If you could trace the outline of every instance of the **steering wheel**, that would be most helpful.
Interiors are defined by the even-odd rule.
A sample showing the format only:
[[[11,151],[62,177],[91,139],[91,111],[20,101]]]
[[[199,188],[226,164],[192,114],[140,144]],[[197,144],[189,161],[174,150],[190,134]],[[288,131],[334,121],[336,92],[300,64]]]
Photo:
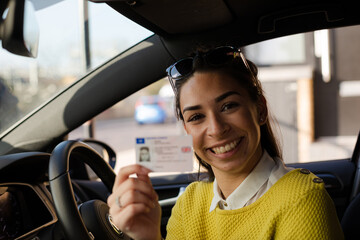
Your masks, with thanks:
[[[115,178],[115,174],[111,167],[103,159],[98,153],[89,146],[82,142],[69,140],[62,142],[56,146],[51,155],[49,165],[49,179],[51,192],[58,218],[63,228],[66,237],[70,240],[76,240],[80,239],[84,240],[99,239],[109,240],[122,239],[130,239],[124,234],[112,223],[108,205],[104,202],[99,200],[93,200],[85,202],[78,207],[76,203],[71,181],[69,170],[69,164],[70,156],[83,161],[88,164],[102,181],[111,193]]]

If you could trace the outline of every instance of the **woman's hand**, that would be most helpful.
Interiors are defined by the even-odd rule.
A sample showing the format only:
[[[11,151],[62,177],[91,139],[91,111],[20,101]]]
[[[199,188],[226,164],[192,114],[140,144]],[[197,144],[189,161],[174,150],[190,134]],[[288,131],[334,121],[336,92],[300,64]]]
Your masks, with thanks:
[[[113,223],[123,232],[135,240],[149,239],[161,239],[160,225],[161,217],[161,209],[158,203],[158,197],[152,186],[148,173],[152,171],[140,165],[135,164],[121,168],[114,182],[113,192],[109,197],[107,201],[110,208],[109,212],[112,217]],[[136,174],[137,178],[129,177],[133,174]]]

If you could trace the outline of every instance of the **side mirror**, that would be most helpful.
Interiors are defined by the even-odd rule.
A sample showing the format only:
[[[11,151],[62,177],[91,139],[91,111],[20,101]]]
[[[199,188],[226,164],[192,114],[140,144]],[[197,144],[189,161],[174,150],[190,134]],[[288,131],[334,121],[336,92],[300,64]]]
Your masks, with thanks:
[[[33,58],[37,57],[39,37],[39,29],[38,24],[36,20],[35,11],[32,3],[28,0],[0,0],[0,40],[2,40],[2,47],[12,53],[19,55]]]

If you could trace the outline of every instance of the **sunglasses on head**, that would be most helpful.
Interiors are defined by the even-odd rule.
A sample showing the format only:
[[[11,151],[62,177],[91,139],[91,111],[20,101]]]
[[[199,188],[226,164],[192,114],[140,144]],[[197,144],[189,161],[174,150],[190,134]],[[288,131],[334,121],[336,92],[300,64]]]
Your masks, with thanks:
[[[241,58],[242,62],[248,71],[252,74],[248,62],[239,48],[228,46],[222,46],[213,49],[205,53],[201,54],[203,60],[209,65],[215,67],[219,67],[224,65],[232,61],[237,58]],[[182,59],[178,61],[166,69],[167,74],[171,85],[176,95],[177,91],[175,85],[175,81],[183,79],[187,77],[193,73],[194,69],[193,70],[194,59],[200,56],[197,53],[194,57],[190,57]]]

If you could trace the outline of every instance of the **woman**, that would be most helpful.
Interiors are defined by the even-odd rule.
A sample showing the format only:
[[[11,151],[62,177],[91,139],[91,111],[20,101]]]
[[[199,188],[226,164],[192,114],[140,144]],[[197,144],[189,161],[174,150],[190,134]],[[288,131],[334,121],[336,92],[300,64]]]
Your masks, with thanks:
[[[206,51],[199,51],[192,57],[180,60],[167,69],[168,75],[176,97],[176,109],[178,118],[182,120],[184,128],[193,138],[193,149],[200,163],[209,171],[209,182],[196,182],[190,185],[174,206],[167,228],[167,239],[343,239],[342,233],[331,198],[328,195],[321,180],[307,170],[303,169],[290,170],[285,167],[281,159],[280,151],[270,125],[266,101],[257,74],[256,66],[245,59],[239,49],[225,46]],[[157,196],[151,185],[148,175],[150,170],[137,165],[132,165],[120,170],[116,180],[113,192],[108,201],[115,225],[135,239],[161,239],[160,230],[160,221],[161,211],[157,201]],[[138,179],[128,178],[132,173],[137,174]]]

